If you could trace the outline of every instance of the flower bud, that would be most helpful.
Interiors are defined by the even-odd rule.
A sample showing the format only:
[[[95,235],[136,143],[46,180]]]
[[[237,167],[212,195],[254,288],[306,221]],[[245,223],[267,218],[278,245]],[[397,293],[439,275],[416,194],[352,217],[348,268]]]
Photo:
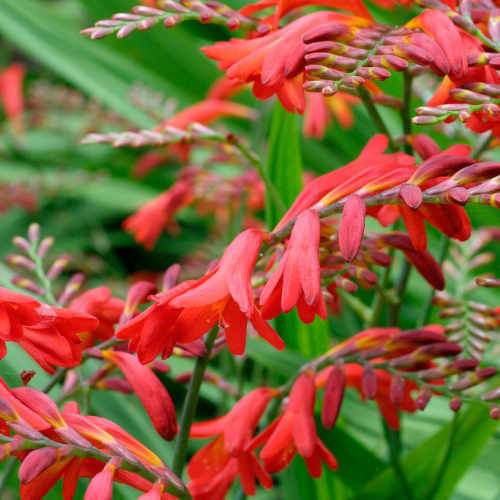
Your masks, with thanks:
[[[418,409],[422,411],[426,408],[432,396],[431,391],[426,387],[420,391],[415,401],[415,403]]]
[[[31,223],[28,229],[28,238],[31,243],[35,243],[39,240],[40,236],[40,225],[37,223]]]
[[[458,397],[453,397],[450,402],[449,405],[451,410],[455,412],[459,411],[462,405],[462,402],[460,398]]]
[[[343,367],[341,364],[335,364],[331,369],[325,387],[322,411],[322,422],[324,427],[328,429],[332,428],[337,420],[344,395],[346,379]]]
[[[409,207],[413,209],[417,209],[421,204],[423,200],[423,195],[421,189],[417,185],[411,184],[403,184],[399,192],[399,195],[404,202]]]
[[[360,196],[353,194],[348,197],[344,205],[338,233],[339,246],[341,254],[347,261],[351,262],[358,254],[364,234],[366,209],[364,201]]]
[[[362,393],[365,398],[370,399],[375,399],[377,392],[377,378],[376,374],[371,365],[366,365],[363,371],[361,385],[362,383]]]
[[[390,399],[393,404],[399,407],[403,401],[404,397],[405,389],[405,382],[403,378],[399,375],[391,376],[390,393]]]
[[[30,452],[22,462],[19,471],[18,476],[21,483],[25,484],[30,482],[36,478],[44,471],[55,463],[58,457],[56,449],[48,447],[44,447]]]

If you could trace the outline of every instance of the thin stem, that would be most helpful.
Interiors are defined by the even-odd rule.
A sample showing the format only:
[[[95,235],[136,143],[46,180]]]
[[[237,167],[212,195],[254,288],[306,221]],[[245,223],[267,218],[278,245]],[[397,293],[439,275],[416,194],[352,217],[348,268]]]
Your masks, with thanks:
[[[35,273],[39,281],[43,288],[44,293],[44,297],[49,304],[53,305],[57,305],[57,301],[52,291],[52,284],[50,280],[47,276],[43,268],[43,260],[37,253],[38,245],[36,244],[29,249],[29,255],[33,261],[35,265]]]
[[[362,101],[366,108],[369,115],[374,122],[377,128],[388,137],[389,143],[390,148],[394,151],[398,149],[385,123],[379,113],[369,93],[363,86],[358,88],[358,93]]]
[[[411,269],[411,266],[405,258],[403,261],[401,270],[396,282],[395,289],[395,293],[398,300],[394,303],[390,305],[389,310],[389,316],[388,320],[389,326],[397,326],[399,321],[399,317],[402,304],[402,300],[408,281]]]
[[[205,371],[209,361],[212,348],[218,332],[218,327],[214,327],[207,336],[206,343],[206,353],[203,357],[199,357],[196,362],[189,388],[183,406],[180,425],[180,430],[175,445],[172,469],[174,473],[180,477],[182,473],[187,452],[189,435],[191,427],[198,403],[200,389]]]
[[[483,137],[481,137],[476,147],[472,153],[472,157],[478,159],[482,156],[482,155],[488,148],[493,137],[491,132],[487,132]]]
[[[414,497],[409,483],[399,459],[399,456],[401,452],[401,443],[400,432],[392,429],[388,427],[387,423],[383,420],[384,433],[389,450],[391,463],[396,474],[402,486],[405,497],[410,500]]]
[[[454,445],[454,441],[458,423],[458,413],[459,412],[455,413],[452,421],[452,425],[450,430],[448,442],[445,454],[442,461],[438,471],[435,476],[435,478],[429,490],[427,497],[430,500],[434,498],[440,487],[441,481],[445,474],[450,459],[452,454]]]
[[[67,369],[63,368],[58,368],[55,373],[48,382],[41,390],[45,393],[49,393],[51,389],[63,379],[67,371]]]
[[[421,316],[418,322],[418,326],[422,327],[428,323],[432,310],[432,300],[434,296],[434,290],[431,288],[430,292]],[[442,264],[446,257],[448,253],[450,245],[450,238],[443,234],[441,238],[438,260],[439,264]]]
[[[412,129],[412,123],[410,111],[411,111],[412,82],[412,76],[407,70],[403,74],[404,80],[403,103],[401,110],[401,116],[403,128],[404,140],[404,149],[407,154],[412,154],[412,149],[411,144],[407,141],[411,135]]]
[[[17,460],[13,457],[9,459],[4,467],[4,471],[0,479],[0,498],[4,498],[3,495],[7,487],[8,482],[10,477],[14,471],[17,464]]]

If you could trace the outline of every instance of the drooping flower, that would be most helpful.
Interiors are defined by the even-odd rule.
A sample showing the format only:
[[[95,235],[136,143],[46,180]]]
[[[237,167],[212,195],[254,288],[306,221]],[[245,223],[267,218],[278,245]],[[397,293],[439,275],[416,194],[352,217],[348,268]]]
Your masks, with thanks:
[[[99,324],[95,330],[86,332],[86,336],[82,333],[80,336],[84,343],[85,347],[92,345],[97,341],[102,341],[107,340],[113,336],[114,332],[114,327],[117,323],[122,313],[124,306],[124,302],[120,299],[112,296],[111,291],[108,287],[103,286],[86,291],[71,301],[69,305],[69,309],[79,312],[90,314],[99,320]]]
[[[177,423],[175,406],[167,390],[154,373],[148,366],[141,364],[135,356],[129,353],[110,350],[102,351],[103,358],[115,364],[120,369],[138,397],[146,410],[156,430],[164,439],[171,440],[177,434]]]
[[[189,484],[190,492],[197,498],[215,490],[226,490],[239,475],[243,490],[248,495],[255,494],[255,478],[266,488],[272,487],[272,478],[264,471],[254,455],[254,451],[249,447],[252,436],[268,404],[275,393],[274,389],[258,388],[248,394],[235,404],[231,411],[224,416],[213,420],[193,424],[191,431],[191,437],[202,438],[215,436],[215,440],[211,442],[196,453],[189,462],[188,469],[188,474],[191,480]]]
[[[116,459],[112,459],[106,464],[102,470],[92,478],[87,488],[84,496],[84,500],[93,500],[97,498],[104,500],[111,500],[112,498],[113,480],[117,467]]]
[[[264,467],[268,472],[273,473],[283,470],[291,461],[297,452],[302,456],[312,477],[317,477],[321,475],[323,462],[331,469],[335,470],[337,466],[337,460],[317,436],[314,414],[315,391],[314,376],[312,372],[304,372],[295,381],[290,394],[288,403],[283,414],[279,417],[255,439],[254,446],[258,446],[265,443],[261,451],[260,456],[264,463]]]
[[[127,218],[123,223],[124,229],[132,234],[137,242],[143,245],[151,251],[162,232],[167,228],[176,228],[173,216],[179,209],[188,205],[192,198],[192,184],[189,177],[183,177],[176,182],[172,187],[157,197],[143,205],[137,212]]]
[[[286,250],[273,274],[264,287],[260,296],[260,303],[263,307],[263,315],[268,318],[272,318],[278,315],[281,311],[288,312],[296,305],[301,320],[308,323],[312,321],[316,314],[324,319],[326,318],[326,308],[321,291],[320,280],[319,248],[320,236],[320,223],[318,214],[310,210],[304,210],[298,217],[293,228],[291,236],[286,246]]]

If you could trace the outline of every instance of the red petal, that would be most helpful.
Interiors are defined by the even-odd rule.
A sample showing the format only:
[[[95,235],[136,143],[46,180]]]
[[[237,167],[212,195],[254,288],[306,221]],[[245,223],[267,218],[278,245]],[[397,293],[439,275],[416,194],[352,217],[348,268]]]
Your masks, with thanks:
[[[338,233],[340,252],[345,259],[350,262],[357,256],[364,234],[366,208],[363,200],[360,196],[353,194],[348,197],[344,205]]]

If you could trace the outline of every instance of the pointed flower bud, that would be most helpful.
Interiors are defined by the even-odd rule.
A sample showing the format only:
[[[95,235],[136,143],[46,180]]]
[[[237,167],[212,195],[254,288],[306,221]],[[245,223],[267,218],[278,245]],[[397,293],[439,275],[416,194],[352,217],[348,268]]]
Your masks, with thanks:
[[[417,209],[421,204],[423,200],[423,195],[421,189],[417,185],[411,184],[403,184],[400,189],[399,194],[401,198],[405,203],[409,207],[413,209]]]
[[[339,414],[345,391],[346,379],[343,367],[341,364],[335,364],[331,369],[325,387],[322,411],[322,422],[324,427],[328,429],[332,428],[334,426]]]
[[[94,500],[98,498],[101,500],[112,500],[112,495],[113,479],[118,467],[119,467],[121,460],[117,458],[112,458],[97,475],[93,477],[88,486],[84,496],[84,500]]]
[[[374,399],[377,394],[377,377],[375,372],[371,365],[366,365],[364,368],[362,378],[362,393],[365,398],[370,399]]]
[[[462,402],[460,398],[458,397],[453,397],[450,402],[449,405],[451,410],[455,412],[459,411],[462,405]]]
[[[22,462],[19,471],[18,476],[21,483],[28,483],[39,476],[41,473],[55,463],[58,457],[58,453],[55,448],[45,447],[30,452]]]
[[[340,251],[343,257],[350,262],[356,257],[359,251],[364,234],[366,209],[364,201],[360,196],[353,194],[348,197],[344,205],[338,233]]]

